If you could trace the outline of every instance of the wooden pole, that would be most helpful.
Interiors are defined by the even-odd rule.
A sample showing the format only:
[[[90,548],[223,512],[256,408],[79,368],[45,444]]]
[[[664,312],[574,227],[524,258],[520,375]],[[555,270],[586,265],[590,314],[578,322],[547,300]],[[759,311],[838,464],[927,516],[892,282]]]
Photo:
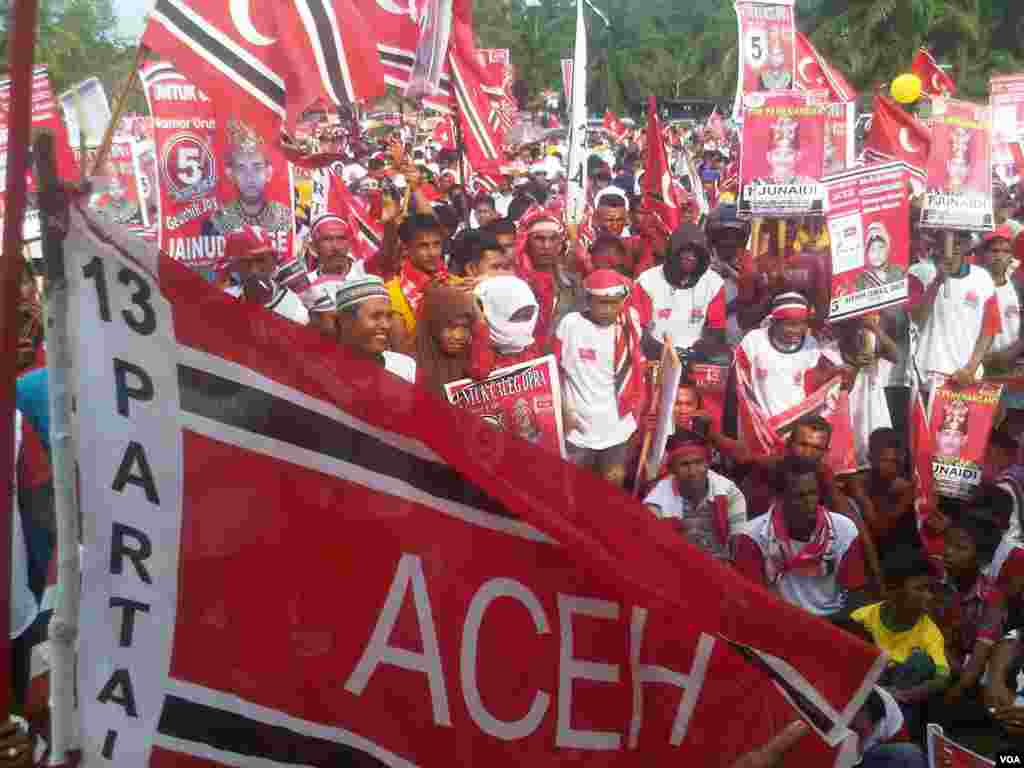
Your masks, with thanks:
[[[10,638],[11,517],[14,509],[11,485],[15,465],[14,446],[15,390],[19,325],[20,284],[24,262],[22,254],[22,231],[27,193],[26,174],[29,170],[35,33],[38,11],[38,0],[16,0],[10,7],[7,30],[11,85],[11,96],[8,117],[8,152],[6,174],[6,213],[3,232],[3,249],[0,255],[0,284],[3,292],[0,298],[0,417],[0,469],[8,478],[0,495],[0,630],[0,720],[6,721],[10,713],[12,684]]]
[[[108,124],[91,170],[90,175],[95,175],[100,170],[108,155],[115,131],[126,106],[128,94],[138,78],[138,73],[146,54],[146,48],[140,45],[128,80],[115,101],[114,109],[110,120]]]

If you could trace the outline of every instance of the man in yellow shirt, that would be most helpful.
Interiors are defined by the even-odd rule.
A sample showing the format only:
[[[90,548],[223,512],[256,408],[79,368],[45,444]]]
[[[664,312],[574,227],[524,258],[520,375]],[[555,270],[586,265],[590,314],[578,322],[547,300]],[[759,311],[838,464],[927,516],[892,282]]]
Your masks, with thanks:
[[[875,644],[890,656],[890,664],[881,682],[902,706],[907,717],[909,729],[914,735],[918,712],[915,705],[944,690],[949,685],[950,671],[945,652],[944,636],[927,612],[932,599],[930,566],[923,555],[916,553],[909,556],[905,554],[883,567],[888,592],[886,600],[863,607],[853,612],[851,618],[862,625],[870,634]]]

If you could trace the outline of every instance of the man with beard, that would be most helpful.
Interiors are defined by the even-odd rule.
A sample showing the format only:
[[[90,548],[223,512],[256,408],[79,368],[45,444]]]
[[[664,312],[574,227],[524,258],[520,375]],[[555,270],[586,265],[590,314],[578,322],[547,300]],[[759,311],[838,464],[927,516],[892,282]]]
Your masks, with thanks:
[[[648,358],[659,359],[662,345],[667,337],[686,356],[709,357],[728,353],[725,344],[726,307],[724,283],[720,275],[709,268],[710,254],[703,230],[691,223],[683,223],[672,235],[669,252],[665,262],[646,271],[637,278],[637,282],[651,300],[654,322],[644,331]]]
[[[353,258],[351,229],[344,219],[334,214],[324,214],[313,222],[309,236],[310,250],[316,259],[316,276],[330,276],[341,280],[365,277],[366,273],[362,262]]]
[[[338,341],[356,356],[377,362],[390,372],[411,383],[416,383],[416,363],[413,358],[389,350],[392,309],[389,290],[378,276],[369,276],[346,282],[336,295]]]
[[[227,294],[245,301],[256,303],[294,322],[305,325],[309,322],[308,312],[297,295],[274,280],[276,253],[267,233],[259,227],[244,225],[239,229],[232,232],[226,238],[225,257],[233,284],[224,290]]]
[[[787,459],[782,469],[784,491],[766,513],[742,525],[730,541],[734,564],[737,570],[752,581],[775,591],[786,601],[818,616],[829,617],[837,616],[846,608],[848,591],[861,589],[866,582],[863,550],[856,525],[850,520],[826,508],[821,502],[818,476],[812,464],[795,457]]]
[[[658,518],[671,522],[687,540],[719,560],[727,560],[729,556],[728,539],[747,519],[746,503],[742,492],[731,480],[709,469],[710,450],[707,444],[693,435],[682,433],[670,438],[666,451],[666,464],[669,474],[658,482],[643,501]]]

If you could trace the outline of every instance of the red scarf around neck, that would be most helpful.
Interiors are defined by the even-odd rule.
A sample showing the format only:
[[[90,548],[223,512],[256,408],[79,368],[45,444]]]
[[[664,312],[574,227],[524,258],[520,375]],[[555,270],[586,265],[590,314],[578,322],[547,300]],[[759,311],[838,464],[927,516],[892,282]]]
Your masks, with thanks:
[[[410,260],[406,259],[402,264],[398,277],[401,291],[414,313],[418,313],[427,286],[434,281],[447,282],[449,277],[447,270],[443,265],[432,275],[426,273],[413,266]]]
[[[821,505],[817,506],[815,526],[809,541],[797,552],[797,546],[793,541],[786,526],[782,504],[778,502],[771,508],[769,553],[768,553],[770,581],[774,582],[778,578],[789,572],[798,572],[808,575],[822,575],[822,558],[830,549],[835,537],[834,529],[827,510]]]

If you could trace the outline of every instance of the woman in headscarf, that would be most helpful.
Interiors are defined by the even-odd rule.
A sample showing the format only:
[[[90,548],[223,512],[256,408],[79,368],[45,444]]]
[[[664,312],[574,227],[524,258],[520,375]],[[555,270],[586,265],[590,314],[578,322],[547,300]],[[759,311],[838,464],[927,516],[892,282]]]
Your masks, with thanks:
[[[484,280],[477,285],[474,292],[482,316],[474,326],[470,368],[470,376],[476,380],[485,379],[496,369],[541,357],[543,352],[534,337],[539,315],[539,308],[537,300],[529,285],[522,279],[512,276],[498,276]]]
[[[417,383],[429,390],[444,397],[444,385],[469,376],[470,345],[474,322],[476,318],[475,299],[473,293],[460,287],[436,284],[427,288],[421,305],[415,340],[415,356],[417,360]]]

